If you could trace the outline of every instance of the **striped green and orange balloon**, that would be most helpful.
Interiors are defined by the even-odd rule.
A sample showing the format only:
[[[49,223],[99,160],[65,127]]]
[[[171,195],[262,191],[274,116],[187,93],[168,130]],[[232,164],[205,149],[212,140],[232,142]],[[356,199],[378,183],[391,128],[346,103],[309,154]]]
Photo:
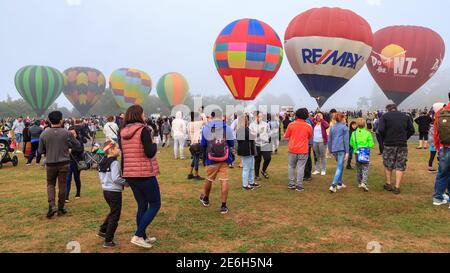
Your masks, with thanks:
[[[188,96],[189,90],[188,82],[181,74],[177,73],[168,73],[163,76],[159,79],[157,86],[157,92],[160,99],[163,103],[169,107],[177,106],[184,103]]]
[[[15,74],[15,85],[17,90],[23,98],[32,108],[38,116],[42,116],[61,94],[64,87],[64,78],[61,72],[54,68],[46,66],[40,66],[30,65],[22,68]]]

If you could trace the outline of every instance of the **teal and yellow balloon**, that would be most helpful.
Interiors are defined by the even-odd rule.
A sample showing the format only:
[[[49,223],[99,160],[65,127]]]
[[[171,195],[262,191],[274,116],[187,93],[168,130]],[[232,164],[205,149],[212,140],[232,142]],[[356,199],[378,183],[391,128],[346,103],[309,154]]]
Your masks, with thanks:
[[[29,65],[22,68],[15,74],[15,85],[17,90],[23,98],[32,108],[38,116],[42,116],[61,94],[64,87],[64,78],[61,72],[54,68],[46,66]]]
[[[160,99],[163,103],[169,107],[177,106],[184,103],[188,96],[189,90],[189,86],[187,81],[181,74],[177,73],[168,73],[163,76],[159,79],[157,86],[157,92]]]
[[[64,75],[65,84],[63,92],[64,94],[82,116],[86,116],[89,111],[97,102],[104,93],[105,91],[106,83],[104,75],[97,69],[86,67],[74,67],[66,70],[63,75]]]

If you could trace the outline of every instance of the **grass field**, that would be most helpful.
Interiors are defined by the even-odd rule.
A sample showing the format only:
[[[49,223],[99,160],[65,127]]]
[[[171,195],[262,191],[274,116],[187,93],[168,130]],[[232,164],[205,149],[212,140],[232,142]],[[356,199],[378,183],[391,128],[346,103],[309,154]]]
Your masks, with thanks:
[[[202,187],[202,182],[187,182],[186,177],[190,161],[173,161],[171,149],[165,149],[158,155],[162,173],[159,179],[162,195],[162,209],[149,230],[150,236],[156,236],[159,240],[151,250],[142,250],[128,243],[135,229],[136,205],[130,189],[125,190],[122,216],[115,239],[122,245],[111,252],[236,252],[240,253],[255,252],[367,252],[367,244],[372,241],[380,242],[382,252],[450,252],[450,212],[447,206],[436,208],[430,203],[434,185],[434,176],[426,171],[428,151],[417,151],[411,145],[409,168],[402,187],[403,193],[399,197],[382,190],[384,182],[381,158],[374,154],[370,174],[370,193],[363,193],[356,188],[354,171],[345,171],[345,182],[349,188],[332,196],[328,191],[335,162],[329,159],[328,177],[315,177],[312,182],[306,184],[306,192],[302,193],[287,191],[287,152],[285,147],[275,156],[269,169],[272,179],[262,181],[263,188],[250,192],[241,190],[240,169],[231,170],[230,180],[231,188],[229,198],[230,213],[225,216],[219,215],[219,184],[214,186],[211,198],[212,206],[204,209],[197,200]],[[108,210],[103,198],[96,171],[82,172],[82,198],[67,205],[69,212],[67,216],[50,220],[45,219],[47,207],[45,171],[38,166],[26,167],[22,160],[19,167],[5,166],[0,172],[0,252],[68,252],[66,246],[69,241],[80,242],[82,252],[105,252],[95,234]]]

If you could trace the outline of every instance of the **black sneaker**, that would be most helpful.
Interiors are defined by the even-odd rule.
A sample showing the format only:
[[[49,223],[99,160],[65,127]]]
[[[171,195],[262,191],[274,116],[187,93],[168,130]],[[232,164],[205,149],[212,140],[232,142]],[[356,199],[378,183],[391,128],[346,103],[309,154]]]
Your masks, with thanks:
[[[254,190],[254,187],[250,186],[246,186],[248,187],[243,187],[243,190],[248,191]]]
[[[393,191],[392,185],[390,184],[388,184],[386,183],[383,188],[385,188],[383,189],[390,192]]]
[[[187,178],[189,180],[191,180],[195,178],[193,174],[189,174]]]
[[[119,245],[115,242],[113,241],[109,242],[105,242],[103,246],[105,248],[113,248]]]
[[[288,186],[288,189],[291,190],[296,190],[296,186]]]
[[[398,188],[394,187],[392,191],[395,195],[397,195],[401,194],[400,188]]]
[[[308,178],[305,178],[302,180],[307,182],[312,181],[312,177],[306,177]]]
[[[220,210],[220,213],[223,214],[223,215],[228,213],[229,211],[227,207],[228,206],[222,206]]]
[[[64,208],[60,208],[62,209],[58,209],[57,215],[59,216],[63,216],[63,215],[67,214],[67,210]]]
[[[162,146],[162,148],[164,148],[166,144],[167,143],[163,143]]]
[[[270,177],[268,173],[266,172],[261,172],[261,173],[265,179],[269,179]]]
[[[298,192],[303,192],[306,190],[304,188],[300,187],[296,187],[296,189],[294,189]]]
[[[49,219],[53,217],[58,211],[56,207],[49,207],[49,209],[46,217]]]
[[[206,179],[198,175],[193,177],[195,178],[193,179],[200,181],[202,181]]]
[[[104,233],[100,231],[96,234],[96,237],[103,239],[106,239],[106,233]]]
[[[346,169],[349,170],[353,170],[352,166],[351,165],[347,165]]]
[[[259,188],[262,186],[260,184],[255,182],[255,183],[249,185],[254,188]]]
[[[200,201],[204,207],[209,207],[210,205],[209,198],[207,198],[203,195],[200,196]]]

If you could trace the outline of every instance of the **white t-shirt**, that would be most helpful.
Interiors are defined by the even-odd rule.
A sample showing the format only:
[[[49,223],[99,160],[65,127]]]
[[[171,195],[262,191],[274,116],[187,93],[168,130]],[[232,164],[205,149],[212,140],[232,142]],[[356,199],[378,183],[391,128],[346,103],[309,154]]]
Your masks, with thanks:
[[[322,143],[324,142],[322,132],[322,128],[320,124],[314,127],[313,137],[313,141],[316,143]]]

